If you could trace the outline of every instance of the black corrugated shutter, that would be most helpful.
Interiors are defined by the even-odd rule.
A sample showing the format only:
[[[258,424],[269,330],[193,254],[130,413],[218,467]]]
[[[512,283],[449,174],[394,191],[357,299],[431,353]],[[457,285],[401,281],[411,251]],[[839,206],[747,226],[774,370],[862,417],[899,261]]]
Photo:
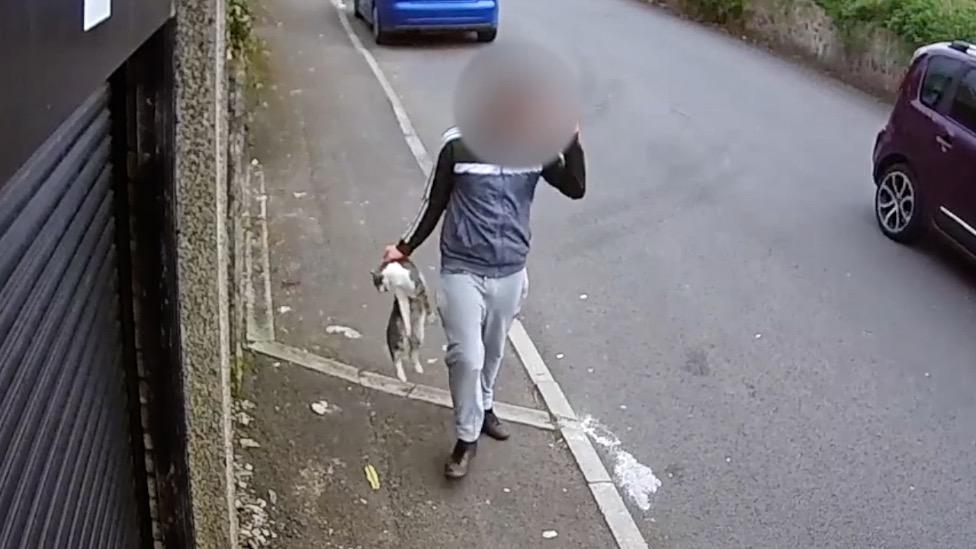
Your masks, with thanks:
[[[131,438],[122,353],[111,163],[111,123],[106,85],[75,112],[12,179],[0,185],[0,549],[27,548],[105,549],[140,545]]]

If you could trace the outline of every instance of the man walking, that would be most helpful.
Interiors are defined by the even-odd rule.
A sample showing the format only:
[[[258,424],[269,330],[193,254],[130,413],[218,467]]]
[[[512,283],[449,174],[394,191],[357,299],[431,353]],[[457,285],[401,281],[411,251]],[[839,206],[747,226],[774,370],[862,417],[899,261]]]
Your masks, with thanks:
[[[448,344],[446,359],[454,411],[457,442],[445,468],[446,477],[455,479],[465,477],[476,450],[479,436],[483,433],[497,440],[506,440],[509,435],[493,410],[495,381],[502,361],[508,331],[527,294],[526,260],[530,244],[530,210],[540,176],[566,196],[578,200],[585,194],[585,163],[578,130],[561,155],[544,166],[513,168],[483,162],[472,153],[458,129],[454,128],[446,132],[417,217],[399,242],[385,248],[384,263],[406,258],[423,243],[443,217],[440,242],[441,262],[441,294],[438,305]],[[504,139],[507,131],[514,139],[523,128],[518,127],[521,119],[511,111],[495,120],[496,138]]]

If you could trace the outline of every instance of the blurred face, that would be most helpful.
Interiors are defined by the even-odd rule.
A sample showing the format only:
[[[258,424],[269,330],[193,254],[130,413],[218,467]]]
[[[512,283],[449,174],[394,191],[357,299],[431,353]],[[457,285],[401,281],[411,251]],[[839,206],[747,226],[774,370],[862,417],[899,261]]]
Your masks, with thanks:
[[[554,159],[571,140],[578,120],[578,101],[575,91],[575,84],[568,70],[555,55],[531,45],[518,44],[492,47],[479,53],[462,74],[455,101],[455,115],[466,143],[478,157],[487,162],[511,166],[530,166],[544,164]]]
[[[490,135],[498,139],[515,140],[523,139],[533,131],[535,115],[538,101],[526,91],[516,86],[498,85],[493,94],[486,93],[484,103],[479,107],[480,129],[490,133]]]

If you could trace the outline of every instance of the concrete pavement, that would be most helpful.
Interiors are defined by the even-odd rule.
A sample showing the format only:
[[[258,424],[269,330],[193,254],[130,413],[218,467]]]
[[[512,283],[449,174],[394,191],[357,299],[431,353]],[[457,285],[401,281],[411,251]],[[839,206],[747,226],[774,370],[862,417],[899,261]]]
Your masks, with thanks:
[[[238,426],[238,435],[255,441],[260,447],[238,449],[238,459],[249,469],[246,490],[269,502],[275,538],[266,546],[285,549],[427,549],[432,547],[499,548],[552,547],[582,549],[613,547],[613,543],[566,449],[552,433],[512,425],[513,438],[507,443],[482,442],[470,477],[459,484],[446,481],[441,470],[445,449],[451,447],[451,415],[448,410],[367,389],[318,374],[301,367],[259,358],[245,391],[249,404],[247,426]],[[377,473],[372,486],[365,472],[368,465]],[[310,407],[318,403],[320,415]]]
[[[976,469],[970,456],[976,443],[976,343],[970,335],[976,318],[976,278],[971,267],[935,246],[909,250],[887,242],[872,225],[869,165],[871,142],[888,107],[842,84],[736,40],[628,0],[511,0],[504,5],[501,40],[534,39],[560,50],[580,68],[586,102],[583,135],[590,161],[591,194],[577,205],[542,191],[534,218],[533,292],[525,316],[526,327],[577,409],[601,419],[636,457],[652,466],[665,481],[648,512],[631,509],[652,547],[976,547]],[[278,220],[276,298],[291,307],[279,321],[285,339],[382,369],[379,346],[324,333],[326,326],[357,324],[363,332],[376,322],[352,312],[385,305],[363,288],[375,251],[396,234],[416,206],[417,174],[381,91],[343,35],[329,4],[294,1],[278,32],[288,44],[279,68],[303,82],[290,89],[279,88],[280,105],[267,120],[287,119],[294,133],[259,147],[296,163],[267,166],[276,183],[270,193],[286,217]],[[373,50],[430,150],[444,127],[449,125],[454,79],[476,45],[438,39]],[[504,392],[526,405],[539,405],[515,367]],[[289,131],[275,121],[265,134]],[[389,200],[408,187],[411,199]]]

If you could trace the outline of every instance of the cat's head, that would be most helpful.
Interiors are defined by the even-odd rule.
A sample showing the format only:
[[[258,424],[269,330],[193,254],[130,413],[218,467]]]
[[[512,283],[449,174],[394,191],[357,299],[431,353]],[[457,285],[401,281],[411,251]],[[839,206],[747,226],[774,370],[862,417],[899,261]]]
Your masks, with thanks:
[[[383,273],[381,269],[371,271],[371,275],[374,287],[380,292],[384,292],[388,291],[388,286],[386,282],[386,278]]]

